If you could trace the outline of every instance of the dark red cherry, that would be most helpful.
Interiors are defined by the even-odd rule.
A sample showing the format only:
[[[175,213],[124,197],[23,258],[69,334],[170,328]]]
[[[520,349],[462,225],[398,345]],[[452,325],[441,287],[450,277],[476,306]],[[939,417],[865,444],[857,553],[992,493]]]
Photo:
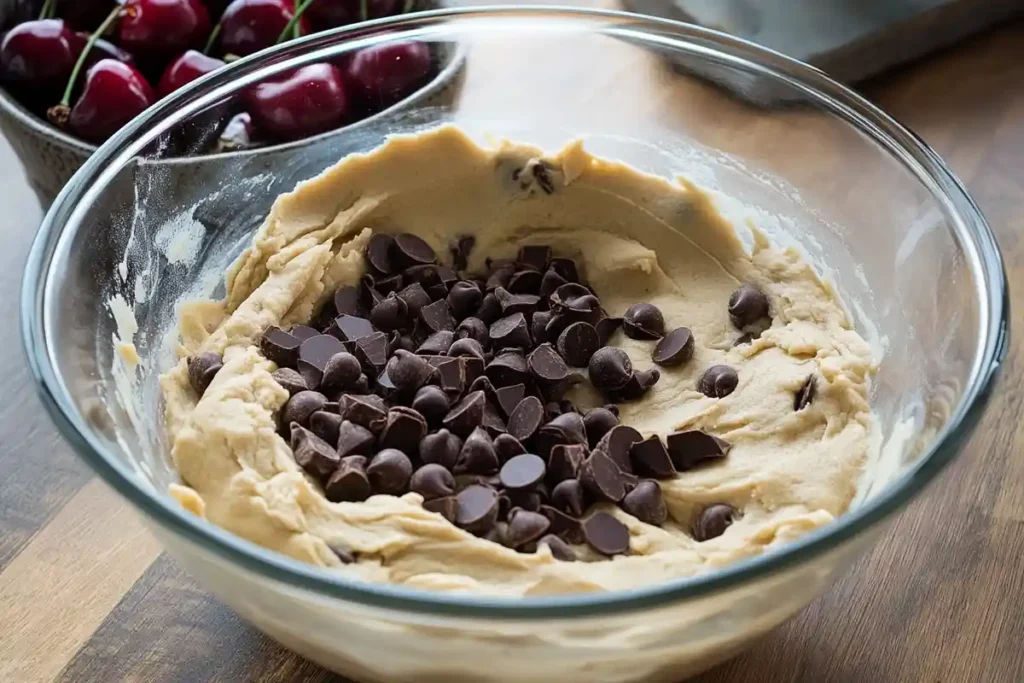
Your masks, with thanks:
[[[116,45],[104,39],[97,39],[86,59],[86,67],[91,66],[100,60],[105,58],[114,59],[130,65],[134,65],[134,58],[130,53]],[[88,34],[80,32],[76,34],[81,40],[83,49],[89,38]]]
[[[281,33],[294,15],[294,3],[290,0],[233,0],[224,11],[221,22],[220,44],[222,53],[245,56],[276,44]],[[308,33],[307,22],[302,17],[299,22],[301,33]]]
[[[200,0],[127,0],[124,5],[124,14],[118,25],[118,41],[121,46],[144,61],[165,60],[186,50],[203,46],[211,30],[209,12]]]
[[[56,8],[57,16],[65,20],[67,24],[75,30],[90,33],[98,27],[118,3],[113,0],[57,0]]]
[[[315,30],[324,30],[361,21],[360,0],[315,0],[308,8],[303,16],[309,20]],[[402,0],[366,0],[368,20],[394,15],[400,13],[402,6]]]
[[[165,70],[159,82],[157,89],[157,98],[163,98],[176,90],[206,74],[216,70],[225,65],[224,61],[210,57],[200,52],[193,50],[189,50],[172,61]]]
[[[103,59],[90,68],[86,76],[83,92],[71,110],[67,125],[71,132],[90,142],[100,143],[154,102],[153,91],[140,72],[133,67],[112,59]]]
[[[258,84],[247,91],[245,97],[247,111],[251,114],[253,122],[260,131],[280,140],[295,140],[336,128],[349,117],[350,103],[341,71],[331,64],[317,63],[297,69],[284,76]]]
[[[393,103],[424,83],[431,70],[431,56],[428,46],[424,43],[412,41],[403,41],[365,48],[355,53],[345,70],[347,78],[362,101],[371,105],[384,105]]]
[[[0,77],[6,84],[27,85],[49,89],[63,88],[85,43],[83,39],[78,36],[61,20],[48,19],[25,22],[11,29],[0,43]]]

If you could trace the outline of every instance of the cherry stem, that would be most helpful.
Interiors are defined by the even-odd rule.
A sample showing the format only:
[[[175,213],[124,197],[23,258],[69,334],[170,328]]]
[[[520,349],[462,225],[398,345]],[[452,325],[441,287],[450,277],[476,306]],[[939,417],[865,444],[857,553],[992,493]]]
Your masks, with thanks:
[[[221,31],[222,24],[219,21],[213,29],[203,50],[203,54],[209,55],[214,46],[215,45]]]
[[[119,4],[107,17],[99,27],[91,34],[72,71],[60,104],[65,106],[69,106],[74,86],[89,53],[101,35],[105,33],[121,15],[125,10]]]
[[[405,2],[403,10],[403,14],[411,12],[415,3],[415,0],[405,0]]]
[[[368,0],[360,0],[360,19],[364,22],[368,20]]]
[[[42,20],[49,19],[55,10],[54,5],[56,0],[45,0],[40,12],[39,19]]]
[[[292,36],[297,34],[297,27],[302,15],[306,10],[315,0],[304,0],[301,4],[297,6],[293,16],[283,29],[275,44],[278,44]]]

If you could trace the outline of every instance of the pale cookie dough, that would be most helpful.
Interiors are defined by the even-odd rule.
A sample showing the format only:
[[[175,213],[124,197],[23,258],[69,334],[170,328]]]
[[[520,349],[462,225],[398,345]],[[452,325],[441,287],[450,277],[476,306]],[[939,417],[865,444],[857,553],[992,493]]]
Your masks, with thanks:
[[[183,483],[171,491],[186,508],[235,534],[298,559],[369,580],[435,590],[520,595],[623,589],[704,572],[773,548],[834,520],[852,501],[861,472],[878,447],[876,422],[868,403],[869,379],[875,369],[869,345],[853,330],[835,293],[794,250],[774,247],[757,231],[750,255],[706,195],[686,183],[676,183],[589,155],[577,142],[546,160],[554,187],[550,195],[517,170],[539,161],[541,150],[508,142],[493,150],[479,148],[455,128],[445,127],[418,135],[393,137],[373,153],[354,155],[278,199],[250,247],[228,271],[226,300],[185,305],[181,310],[181,356],[209,350],[223,353],[226,362],[200,401],[190,387],[184,359],[162,377],[169,442]],[[662,369],[662,379],[643,401],[621,404],[621,420],[645,435],[699,427],[734,443],[727,458],[661,483],[671,520],[662,528],[645,525],[614,506],[607,508],[631,530],[631,555],[607,559],[583,552],[585,562],[556,562],[545,545],[534,554],[519,553],[465,532],[421,507],[419,495],[375,496],[363,503],[331,503],[294,462],[288,444],[276,433],[275,414],[289,396],[270,376],[275,367],[255,346],[265,328],[308,322],[323,297],[339,286],[356,283],[363,270],[362,248],[373,231],[414,232],[443,254],[455,235],[477,236],[469,270],[482,271],[484,257],[513,258],[521,244],[549,243],[557,254],[575,256],[610,315],[620,315],[631,303],[651,302],[663,310],[667,328],[691,327],[697,343],[694,358],[679,369]],[[743,281],[757,284],[770,296],[773,324],[758,340],[737,347],[726,304],[731,292]],[[698,544],[688,532],[699,509],[716,501],[732,504],[742,515],[722,536]],[[694,389],[700,372],[718,362],[737,368],[740,386],[726,398],[710,399]],[[626,339],[620,331],[610,342],[626,349],[638,369],[650,368],[652,343]],[[807,409],[794,411],[794,394],[812,371],[819,377],[817,397]],[[336,544],[357,554],[358,562],[343,566],[329,546]],[[573,396],[583,408],[597,397]]]

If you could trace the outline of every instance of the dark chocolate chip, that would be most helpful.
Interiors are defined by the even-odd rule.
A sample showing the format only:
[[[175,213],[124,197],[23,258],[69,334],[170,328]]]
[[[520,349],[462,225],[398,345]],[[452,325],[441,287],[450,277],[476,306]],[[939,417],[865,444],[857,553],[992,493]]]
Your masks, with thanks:
[[[566,257],[551,257],[549,264],[549,269],[553,270],[568,282],[579,282],[580,278],[577,262],[574,259]]]
[[[360,375],[360,376],[350,389],[348,393],[355,394],[369,394],[369,381],[365,375]]]
[[[462,271],[467,268],[469,257],[475,244],[475,237],[471,236],[461,236],[450,247],[453,263],[456,270]]]
[[[665,522],[668,516],[661,489],[657,482],[652,480],[643,480],[638,483],[636,487],[625,496],[621,504],[622,508],[642,522],[652,525],[659,526]]]
[[[496,437],[507,432],[507,427],[505,422],[495,405],[488,400],[485,404],[482,426],[492,438]]]
[[[538,546],[548,546],[553,558],[560,561],[573,562],[577,560],[575,552],[570,545],[556,535],[548,534],[538,539]]]
[[[264,357],[281,367],[294,367],[298,357],[298,349],[301,341],[289,333],[275,327],[269,327],[260,340],[260,349]]]
[[[599,342],[600,345],[607,345],[610,339],[623,324],[623,318],[619,317],[605,317],[596,323],[595,328],[598,334]]]
[[[447,295],[447,304],[453,316],[460,321],[470,316],[478,310],[483,298],[483,293],[475,282],[463,280],[455,283]]]
[[[569,282],[553,269],[548,269],[542,276],[540,285],[537,293],[543,297],[549,297],[561,286]]]
[[[516,313],[522,313],[526,315],[532,314],[538,307],[539,303],[539,297],[535,295],[525,294],[515,294],[503,288],[498,288],[494,291],[494,295],[502,309],[502,315],[506,317]]]
[[[730,318],[734,326],[740,329],[757,322],[769,315],[769,302],[765,294],[758,288],[751,284],[744,284],[733,292],[728,301],[728,310]]]
[[[552,293],[550,297],[550,302],[553,308],[574,308],[578,309],[582,307],[590,308],[591,304],[589,300],[582,302],[583,298],[592,296],[592,292],[585,286],[576,282],[567,281],[567,283],[561,286]]]
[[[502,484],[508,489],[531,489],[543,481],[546,471],[545,462],[539,457],[532,454],[523,454],[512,457],[501,468],[499,475]]]
[[[746,332],[738,337],[733,343],[734,347],[742,345],[751,343],[753,340],[758,338],[760,334],[752,332]]]
[[[525,270],[513,275],[508,284],[508,291],[513,294],[538,295],[543,276],[540,272],[532,270]]]
[[[455,357],[464,356],[477,358],[483,361],[485,354],[481,344],[474,339],[468,338],[455,340],[448,351],[449,355]]]
[[[523,314],[518,312],[495,321],[489,328],[489,334],[491,342],[496,348],[518,347],[529,348],[532,344],[526,319]]]
[[[390,275],[398,270],[391,256],[394,239],[391,235],[380,233],[376,233],[370,237],[367,244],[365,256],[367,261],[376,272],[385,275]]]
[[[529,268],[533,271],[540,273],[545,271],[552,256],[552,250],[550,246],[546,245],[525,245],[519,249],[516,260],[521,265]]]
[[[402,286],[403,278],[400,274],[385,278],[375,278],[374,289],[384,297],[397,292]]]
[[[290,441],[293,454],[296,463],[313,476],[321,481],[329,477],[338,465],[340,460],[337,451],[327,442],[312,432],[296,423],[291,423]]]
[[[420,319],[430,333],[441,331],[453,331],[455,326],[455,322],[449,311],[447,302],[442,299],[421,308],[420,313]]]
[[[341,315],[335,319],[328,333],[335,336],[342,341],[356,341],[365,337],[372,335],[375,331],[370,320],[356,316],[346,315]]]
[[[509,418],[512,413],[525,396],[525,385],[520,383],[501,388],[496,390],[495,395],[496,400],[503,413]]]
[[[331,314],[330,320],[342,315],[348,315],[360,317],[364,317],[365,310],[361,304],[359,288],[354,286],[345,286],[337,289],[332,297],[333,309],[328,309]]]
[[[436,260],[436,254],[432,247],[419,237],[408,233],[402,233],[395,237],[392,252],[393,259],[405,268],[416,265],[433,264]]]
[[[299,359],[296,364],[298,372],[309,390],[321,391],[321,384],[323,376],[323,370],[306,361]]]
[[[427,511],[439,514],[451,523],[456,523],[457,519],[459,506],[456,496],[452,495],[424,501],[423,506]]]
[[[660,309],[650,303],[638,303],[629,307],[623,317],[623,328],[627,337],[639,340],[650,340],[657,339],[664,334],[664,319]]]
[[[610,514],[602,511],[594,514],[583,522],[583,533],[588,544],[597,551],[608,556],[626,553],[629,549],[630,534],[627,527]]]
[[[707,396],[714,398],[719,398],[727,396],[733,392],[738,384],[738,373],[729,366],[720,364],[709,367],[698,380],[698,390]]]
[[[321,333],[312,327],[305,325],[296,325],[288,330],[289,334],[298,339],[300,343],[312,337],[319,335]]]
[[[343,564],[350,564],[356,561],[356,559],[353,553],[348,547],[343,545],[339,542],[328,543],[328,547],[337,557]]]
[[[414,409],[402,406],[394,406],[388,410],[386,424],[380,438],[379,447],[383,449],[396,449],[415,456],[421,439],[427,434],[427,423],[423,416]]]
[[[415,282],[397,292],[397,297],[401,300],[405,302],[407,309],[407,320],[418,320],[420,311],[423,307],[429,305],[432,300],[420,283]]]
[[[570,443],[587,444],[587,437],[582,416],[574,412],[563,412],[539,428],[539,433],[549,438],[551,446],[562,443]]]
[[[438,274],[442,283],[449,292],[459,278],[455,270],[445,265],[441,264],[437,267]]]
[[[584,424],[589,445],[593,448],[611,429],[619,424],[618,416],[606,407],[599,407],[588,411],[584,417]]]
[[[357,383],[362,373],[361,364],[355,356],[345,351],[333,355],[327,362],[324,368],[320,385],[321,390],[325,393],[336,394],[351,388]]]
[[[438,374],[441,388],[453,396],[460,396],[465,389],[467,382],[465,363],[461,362],[461,359],[451,358],[438,366]]]
[[[706,541],[721,536],[734,520],[736,511],[732,506],[722,503],[708,505],[700,514],[693,528],[693,538],[699,542]]]
[[[507,425],[508,433],[521,442],[527,441],[534,435],[544,419],[544,408],[539,399],[533,396],[528,396],[521,401],[511,413]]]
[[[578,518],[569,515],[557,508],[547,505],[541,505],[539,512],[547,517],[551,523],[549,532],[570,543],[583,543],[584,539],[581,522]]]
[[[494,268],[485,283],[485,288],[487,292],[492,292],[498,289],[507,287],[514,273],[514,266],[510,264]]]
[[[508,514],[511,517],[514,513],[516,508],[536,512],[540,510],[543,500],[538,490],[531,490],[506,490],[504,493],[510,500],[511,509]]]
[[[309,419],[309,429],[315,434],[329,444],[337,445],[340,426],[344,420],[338,413],[327,410],[320,410],[313,413]]]
[[[705,461],[718,459],[726,457],[731,448],[731,444],[725,440],[701,430],[678,431],[668,435],[666,439],[667,449],[673,464],[677,470],[682,471],[688,470]]]
[[[629,481],[626,475],[606,453],[596,449],[584,462],[580,469],[580,481],[586,490],[599,499],[617,503],[621,501],[626,494]]]
[[[382,431],[386,423],[387,413],[383,402],[379,397],[371,395],[362,396],[349,394],[344,396],[339,408],[341,414],[344,419],[361,426],[375,433]]]
[[[369,310],[384,298],[382,294],[375,289],[375,280],[372,274],[366,272],[360,280],[360,301],[361,305],[364,310]],[[327,332],[333,334],[340,334],[332,323]],[[366,316],[356,316],[360,318]]]
[[[581,517],[586,507],[586,498],[583,486],[578,479],[567,479],[558,483],[552,488],[550,497],[552,506],[573,517]]]
[[[474,317],[468,317],[461,321],[455,331],[455,336],[459,339],[472,339],[478,342],[484,349],[489,343],[489,336],[488,327],[480,318]]]
[[[558,444],[551,448],[547,473],[547,481],[549,485],[555,485],[567,479],[576,479],[580,469],[588,454],[587,446],[580,444]]]
[[[395,387],[401,391],[412,393],[425,384],[430,378],[434,371],[430,364],[420,356],[404,350],[397,350],[388,368],[388,374]]]
[[[341,458],[340,464],[328,480],[324,490],[326,498],[332,502],[363,502],[372,495],[372,490],[366,471],[366,457],[359,455]]]
[[[362,366],[365,373],[369,376],[376,376],[382,372],[388,360],[388,343],[387,336],[381,332],[377,332],[360,338],[355,343],[355,355]]]
[[[460,438],[446,429],[440,429],[436,433],[425,436],[420,442],[419,451],[420,458],[424,463],[440,465],[449,470],[453,470],[457,463],[463,444]]]
[[[485,371],[487,376],[496,387],[501,387],[523,383],[529,378],[526,359],[520,349],[504,351],[496,356],[486,367]]]
[[[570,371],[564,360],[550,343],[544,343],[532,351],[528,357],[527,364],[530,373],[540,382],[547,385],[564,381],[569,377]]]
[[[373,433],[366,427],[346,419],[339,425],[337,441],[337,451],[340,456],[344,457],[352,455],[369,455],[374,452],[376,439]]]
[[[632,362],[624,351],[615,347],[606,346],[599,349],[593,354],[588,365],[588,371],[591,382],[599,391],[608,392],[624,387],[633,375]]]
[[[452,408],[442,421],[445,427],[455,434],[463,438],[468,437],[482,422],[486,399],[483,391],[477,391],[468,394],[457,404]]]
[[[813,401],[816,395],[817,387],[815,375],[811,374],[805,381],[795,395],[794,404],[794,410],[799,411],[810,405]]]
[[[472,485],[462,490],[457,496],[458,506],[455,523],[460,527],[471,532],[485,532],[494,526],[497,520],[498,507],[497,492],[488,486],[478,485]]]
[[[292,396],[302,391],[308,390],[308,386],[302,375],[295,370],[286,367],[282,367],[272,373],[272,378]]]
[[[500,463],[505,463],[514,456],[526,453],[526,450],[520,441],[509,433],[501,434],[494,438],[494,447]]]
[[[455,480],[451,472],[440,464],[428,463],[418,469],[412,474],[409,485],[411,491],[420,494],[426,500],[449,496],[455,494]]]
[[[416,352],[421,355],[446,355],[454,340],[455,336],[452,331],[444,330],[432,333],[419,347]]]
[[[571,324],[562,331],[557,341],[558,351],[570,365],[577,367],[587,367],[590,359],[600,346],[599,336],[595,327],[586,322],[580,321]]]
[[[413,467],[409,457],[402,451],[390,448],[385,448],[374,455],[366,469],[367,475],[374,493],[399,496],[406,492],[413,472]]]
[[[189,357],[187,361],[187,367],[190,384],[198,395],[202,396],[217,373],[223,366],[223,359],[219,354],[212,352],[205,352]]]
[[[301,391],[292,396],[284,405],[280,412],[281,423],[286,426],[294,422],[306,426],[310,417],[315,411],[323,409],[328,400],[324,395],[314,391]]]
[[[406,328],[409,322],[408,313],[408,306],[404,300],[398,297],[396,293],[391,292],[380,302],[373,307],[370,314],[370,321],[375,328],[381,331],[389,332]]]
[[[661,479],[672,478],[677,474],[666,447],[658,435],[652,435],[645,440],[633,443],[629,452],[633,466],[634,471],[640,475],[653,477]]]
[[[498,471],[499,463],[490,435],[482,427],[477,427],[465,440],[453,471],[458,474],[468,474],[489,475]]]
[[[416,393],[411,403],[411,407],[422,415],[430,426],[439,426],[444,417],[450,409],[450,402],[448,396],[442,388],[432,385],[428,385],[420,388]]]
[[[521,548],[527,544],[537,540],[547,532],[551,524],[547,517],[540,513],[519,509],[514,514],[510,513],[506,538],[507,546],[514,548]]]
[[[650,368],[652,369],[636,371],[626,384],[621,388],[607,392],[608,399],[618,403],[640,399],[660,380],[660,371],[655,368]]]
[[[405,280],[409,283],[416,282],[420,284],[434,302],[445,297],[447,290],[441,278],[439,270],[437,266],[432,264],[425,265],[417,265],[411,266],[405,269],[404,274]],[[436,290],[443,290],[439,296],[435,295]]]
[[[487,293],[484,297],[480,306],[477,310],[474,316],[482,321],[484,324],[489,326],[502,317],[502,308],[496,297],[493,293]]]
[[[672,330],[657,343],[652,352],[652,360],[659,365],[667,367],[673,367],[683,364],[692,358],[694,351],[694,338],[690,330],[684,326]]]
[[[544,405],[544,421],[547,422],[562,414],[561,404],[556,401],[550,401]]]

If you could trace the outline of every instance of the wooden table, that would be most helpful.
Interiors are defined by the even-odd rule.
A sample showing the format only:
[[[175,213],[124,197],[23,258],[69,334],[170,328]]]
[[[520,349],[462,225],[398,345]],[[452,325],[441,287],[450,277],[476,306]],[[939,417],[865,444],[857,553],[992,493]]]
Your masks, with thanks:
[[[40,215],[10,149],[0,140],[5,220],[0,237],[0,303],[0,377],[6,392],[0,407],[0,681],[139,682],[338,681],[337,677],[287,652],[247,626],[198,587],[153,540],[125,505],[86,469],[57,436],[36,399],[20,352],[16,297],[25,256]],[[847,681],[1011,682],[1024,680],[1024,457],[1024,366],[1019,333],[995,398],[970,447],[941,479],[904,512],[876,548],[843,580],[791,622],[749,652],[697,679],[706,683],[725,681]],[[977,38],[950,51],[867,84],[863,91],[930,142],[968,185],[1000,238],[1015,300],[1024,298],[1024,26],[1023,22]]]

